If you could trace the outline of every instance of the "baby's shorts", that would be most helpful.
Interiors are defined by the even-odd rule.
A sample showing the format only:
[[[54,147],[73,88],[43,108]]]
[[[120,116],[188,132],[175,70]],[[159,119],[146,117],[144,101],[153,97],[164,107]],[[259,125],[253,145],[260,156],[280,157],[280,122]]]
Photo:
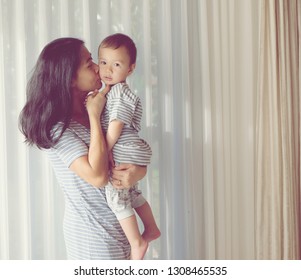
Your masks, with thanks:
[[[112,210],[116,216],[118,220],[121,220],[131,216],[135,214],[133,208],[136,208],[142,206],[146,201],[142,194],[140,190],[138,190],[137,185],[134,186],[128,189],[117,189],[113,187],[111,183],[107,183],[109,184],[105,187],[107,203]]]

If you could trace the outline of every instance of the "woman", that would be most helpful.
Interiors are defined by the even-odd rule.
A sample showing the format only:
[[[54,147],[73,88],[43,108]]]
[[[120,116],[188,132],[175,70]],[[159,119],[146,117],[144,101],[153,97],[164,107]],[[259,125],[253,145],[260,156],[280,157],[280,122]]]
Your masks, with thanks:
[[[64,235],[69,259],[128,259],[130,254],[130,246],[115,216],[107,205],[104,188],[108,181],[109,167],[107,148],[100,122],[100,117],[106,101],[105,96],[109,89],[107,86],[100,94],[97,90],[102,86],[98,73],[98,66],[92,60],[91,55],[81,40],[73,38],[62,38],[50,42],[43,50],[38,59],[33,73],[27,87],[27,102],[20,115],[20,127],[29,145],[35,145],[47,153],[55,171],[59,183],[64,193],[65,201]],[[113,168],[110,180],[115,187],[122,186],[129,187],[146,175],[146,168],[128,164]]]

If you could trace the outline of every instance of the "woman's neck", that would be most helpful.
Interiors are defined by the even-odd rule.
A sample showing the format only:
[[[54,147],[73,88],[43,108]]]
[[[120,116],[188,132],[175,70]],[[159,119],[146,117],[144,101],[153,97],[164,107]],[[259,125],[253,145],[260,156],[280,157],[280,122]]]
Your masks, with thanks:
[[[73,98],[73,103],[72,120],[73,120],[83,125],[88,128],[89,128],[89,120],[87,112],[84,104],[85,100],[85,95],[81,96],[79,94],[74,96],[79,96],[79,98]]]
[[[74,115],[72,116],[72,120],[86,127],[86,128],[90,128],[90,124],[89,120],[88,115],[83,117],[82,116]]]

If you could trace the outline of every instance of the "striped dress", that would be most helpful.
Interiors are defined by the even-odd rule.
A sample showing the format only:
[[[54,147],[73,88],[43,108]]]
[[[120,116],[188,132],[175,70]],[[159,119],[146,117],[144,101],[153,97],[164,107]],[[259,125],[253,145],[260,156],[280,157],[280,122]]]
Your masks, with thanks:
[[[139,97],[132,92],[126,83],[120,83],[113,86],[107,96],[107,102],[102,117],[102,126],[106,133],[110,121],[118,119],[123,122],[124,126],[121,134],[113,149],[113,157],[115,162],[130,163],[140,165],[147,165],[150,163],[152,152],[150,147],[146,141],[139,137],[138,133],[141,128],[140,124],[142,116],[142,105]]]
[[[94,187],[79,177],[68,168],[74,160],[84,155],[88,155],[88,149],[90,141],[90,131],[85,127],[77,123],[72,121],[69,127],[64,133],[55,147],[46,150],[55,172],[59,183],[63,191],[65,199],[64,234],[68,259],[111,260],[116,259],[128,259],[130,252],[130,246],[116,217],[107,204],[104,188],[100,189]],[[59,131],[61,124],[54,128]]]

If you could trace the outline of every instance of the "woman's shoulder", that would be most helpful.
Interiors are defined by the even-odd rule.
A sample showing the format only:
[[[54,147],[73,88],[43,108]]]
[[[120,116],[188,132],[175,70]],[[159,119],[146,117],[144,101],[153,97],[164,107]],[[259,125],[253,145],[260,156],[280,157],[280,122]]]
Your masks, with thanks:
[[[90,134],[82,129],[81,125],[74,122],[71,122],[65,130],[63,123],[57,123],[53,128],[54,134],[57,138],[55,145],[50,149],[49,149],[48,153],[59,157],[65,164],[66,166],[70,166],[70,165],[75,159],[88,153],[88,149],[90,138]]]
[[[85,130],[89,130],[81,124],[73,120],[71,120],[67,127],[66,126],[65,131],[72,131]],[[52,129],[52,133],[61,133],[65,126],[63,122],[60,121],[54,125]]]
[[[69,124],[66,129],[63,122],[59,122],[53,126],[51,133],[52,133],[53,137],[58,139],[57,144],[62,143],[69,143],[76,139],[79,139],[87,144],[88,143],[89,143],[90,134],[88,129],[75,121],[71,120]]]

